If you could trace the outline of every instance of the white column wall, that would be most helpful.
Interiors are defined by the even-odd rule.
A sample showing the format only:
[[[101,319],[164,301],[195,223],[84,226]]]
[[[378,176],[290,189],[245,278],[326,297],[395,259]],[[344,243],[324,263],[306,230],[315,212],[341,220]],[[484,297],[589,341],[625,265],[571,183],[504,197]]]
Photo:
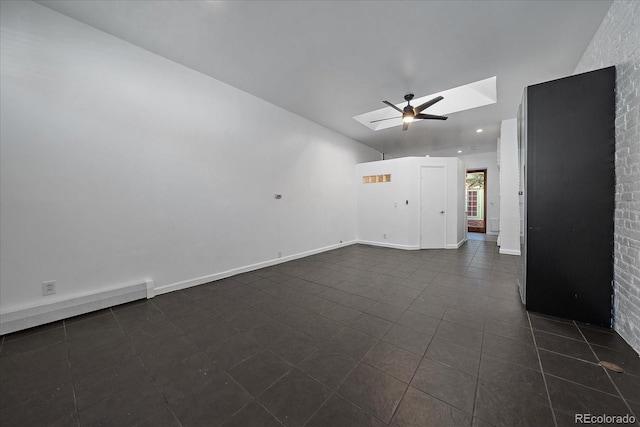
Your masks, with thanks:
[[[518,191],[520,187],[520,174],[518,158],[517,125],[517,119],[504,120],[501,125],[500,162],[500,217],[501,221],[500,234],[500,253],[514,255],[520,255],[520,212]]]
[[[465,163],[461,160],[457,158],[457,167],[458,171],[457,176],[457,204],[458,208],[457,223],[457,229],[458,247],[467,240],[468,227],[467,224],[466,201],[466,168]]]
[[[412,159],[396,159],[372,162],[356,165],[356,184],[358,188],[357,219],[358,238],[360,242],[404,249],[419,249],[419,234],[415,235],[416,221],[420,221],[415,209],[419,208],[420,190],[415,184],[416,171],[412,164]],[[362,176],[376,175],[391,174],[391,182],[363,184]]]
[[[431,166],[440,165],[446,167],[447,193],[446,248],[457,248],[467,239],[464,225],[464,166],[460,160],[455,158],[434,158],[409,157],[359,164],[356,169],[356,185],[358,189],[357,226],[358,240],[363,243],[403,249],[419,249],[421,221],[420,210],[421,197],[420,182],[421,166]],[[361,176],[391,174],[391,182],[385,183],[363,184]]]

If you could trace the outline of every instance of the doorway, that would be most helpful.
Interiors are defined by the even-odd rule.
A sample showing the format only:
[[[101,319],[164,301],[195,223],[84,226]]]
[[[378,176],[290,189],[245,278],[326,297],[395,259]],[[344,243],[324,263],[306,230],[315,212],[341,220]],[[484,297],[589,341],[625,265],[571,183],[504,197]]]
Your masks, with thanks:
[[[424,165],[421,169],[421,232],[420,247],[423,249],[440,249],[445,247],[446,231],[446,168],[443,166],[433,167]]]
[[[468,170],[466,174],[466,202],[467,222],[468,232],[486,233],[486,225],[487,221],[486,216],[487,173],[487,169],[478,169],[474,170]]]

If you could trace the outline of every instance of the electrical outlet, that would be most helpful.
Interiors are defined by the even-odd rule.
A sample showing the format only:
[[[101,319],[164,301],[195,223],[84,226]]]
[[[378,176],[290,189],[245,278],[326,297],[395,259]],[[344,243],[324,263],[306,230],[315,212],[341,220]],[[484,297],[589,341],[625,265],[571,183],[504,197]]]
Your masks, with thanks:
[[[280,251],[278,251],[278,258],[281,258],[282,256],[282,252]]]
[[[384,240],[385,239],[387,239],[387,235],[385,232],[383,235]]]
[[[42,292],[43,296],[52,295],[56,293],[56,281],[48,281],[42,283]]]

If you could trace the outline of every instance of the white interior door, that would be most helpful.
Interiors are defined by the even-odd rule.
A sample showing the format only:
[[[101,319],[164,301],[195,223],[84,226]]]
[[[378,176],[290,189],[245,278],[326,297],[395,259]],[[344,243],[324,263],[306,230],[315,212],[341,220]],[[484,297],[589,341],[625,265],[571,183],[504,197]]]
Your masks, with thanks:
[[[446,175],[444,166],[436,167],[421,167],[421,249],[445,248],[446,222]]]

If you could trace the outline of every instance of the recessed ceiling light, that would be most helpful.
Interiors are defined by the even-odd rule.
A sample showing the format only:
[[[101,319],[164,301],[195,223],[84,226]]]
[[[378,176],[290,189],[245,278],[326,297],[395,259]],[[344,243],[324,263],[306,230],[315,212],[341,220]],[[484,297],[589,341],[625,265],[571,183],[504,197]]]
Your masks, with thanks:
[[[479,128],[481,129],[477,129],[476,132],[478,133],[482,133],[483,131],[483,129]]]
[[[462,150],[459,150],[456,152],[461,153],[462,153]]]
[[[425,157],[430,157],[430,155],[426,155]]]

